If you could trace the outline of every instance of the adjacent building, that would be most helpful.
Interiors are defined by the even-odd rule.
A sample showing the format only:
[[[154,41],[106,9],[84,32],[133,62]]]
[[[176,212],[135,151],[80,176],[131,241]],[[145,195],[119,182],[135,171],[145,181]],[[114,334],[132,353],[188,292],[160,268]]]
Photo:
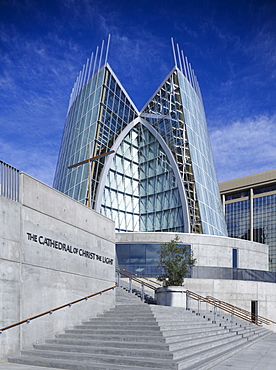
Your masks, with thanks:
[[[249,240],[269,245],[269,266],[270,270],[276,272],[276,169],[272,170],[219,183],[228,231],[230,237]]]

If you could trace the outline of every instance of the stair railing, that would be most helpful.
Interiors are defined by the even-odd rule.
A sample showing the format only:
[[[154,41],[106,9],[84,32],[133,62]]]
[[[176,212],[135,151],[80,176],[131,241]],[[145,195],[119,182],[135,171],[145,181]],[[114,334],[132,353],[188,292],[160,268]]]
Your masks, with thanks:
[[[114,289],[117,287],[117,283],[113,286],[108,288],[92,294],[76,300],[70,302],[58,307],[52,309],[37,315],[18,322],[2,328],[0,328],[0,334],[4,331],[20,325],[25,323],[29,323],[33,320],[46,315],[50,315],[54,312],[62,309],[67,307],[71,307],[74,304],[78,303],[82,301],[87,301],[88,299]]]
[[[186,309],[189,309],[189,299],[192,299],[198,301],[197,315],[201,315],[201,302],[205,302],[213,307],[213,322],[216,323],[218,314],[218,309],[230,314],[230,324],[232,330],[234,316],[259,326],[274,324],[276,324],[276,322],[241,308],[220,300],[213,297],[209,296],[204,297],[196,293],[189,290],[185,290],[181,291],[177,290],[175,293],[186,293]],[[157,293],[156,290],[160,285],[160,284],[152,280],[142,277],[142,279],[138,278],[139,275],[126,270],[125,269],[117,268],[116,271],[118,275],[118,286],[120,286],[120,275],[129,278],[129,291],[132,292],[132,280],[140,284],[142,289],[142,296],[143,294],[145,286],[151,289]],[[167,292],[169,293],[175,292],[171,290]],[[159,293],[167,293],[163,291]],[[141,280],[145,279],[146,281]]]
[[[161,287],[162,285],[162,284],[158,282],[143,276],[128,270],[127,269],[118,267],[117,269],[116,267],[116,270],[118,273],[122,271],[123,272],[128,273],[129,275],[137,277],[141,279],[141,280],[145,280]]]
[[[276,322],[272,320],[268,319],[264,317],[253,313],[244,309],[242,309],[229,303],[225,302],[211,296],[207,296],[206,298],[210,301],[214,302],[220,306],[222,309],[222,307],[226,307],[229,310],[235,311],[239,310],[240,313],[247,316],[249,320],[247,320],[253,322],[256,320],[261,323],[263,323],[269,325],[272,323],[275,324]]]
[[[153,290],[154,292],[158,287],[162,286],[160,284],[149,279],[142,277],[138,277],[139,275],[129,272],[127,270],[119,268],[116,268],[116,271],[118,275],[118,284],[120,287],[120,276],[123,276],[129,279],[129,291],[133,292],[132,291],[132,284],[131,282],[132,280],[138,283],[142,286],[146,287]]]
[[[214,307],[214,322],[216,322],[217,313],[216,312],[217,308],[221,310],[230,314],[231,316],[231,320],[233,323],[233,316],[240,318],[248,322],[253,323],[258,326],[262,326],[264,324],[268,325],[272,324],[276,324],[276,322],[259,315],[251,313],[251,312],[223,301],[210,296],[204,297],[198,294],[188,290],[185,290],[186,294],[191,298],[200,301],[208,303]]]

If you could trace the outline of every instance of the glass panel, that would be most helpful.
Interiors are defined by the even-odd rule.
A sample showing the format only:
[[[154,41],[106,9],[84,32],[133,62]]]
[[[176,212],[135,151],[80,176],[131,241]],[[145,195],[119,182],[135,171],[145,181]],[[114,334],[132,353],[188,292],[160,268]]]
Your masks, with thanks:
[[[159,254],[157,253],[160,248],[160,244],[150,243],[117,243],[116,246],[116,253],[119,267],[123,268],[139,275],[149,277],[156,277],[163,271],[157,267],[159,261]],[[178,245],[184,247],[186,245],[182,244]],[[190,249],[191,245],[187,245]]]

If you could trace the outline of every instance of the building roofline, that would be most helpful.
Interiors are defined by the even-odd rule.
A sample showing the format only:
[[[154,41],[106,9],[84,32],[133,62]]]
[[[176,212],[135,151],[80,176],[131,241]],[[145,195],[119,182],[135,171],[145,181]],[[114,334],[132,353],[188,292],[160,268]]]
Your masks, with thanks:
[[[159,86],[147,101],[140,111],[140,114],[146,109],[148,105],[153,99],[165,83],[170,77],[174,72],[174,71],[178,69],[175,65],[165,78]]]
[[[107,62],[104,67],[110,72],[115,79],[117,84],[121,87],[120,88],[124,93],[128,99],[131,104],[137,115],[139,115],[139,111],[135,104],[122,84],[115,73],[111,67]]]
[[[233,192],[245,189],[246,188],[252,187],[254,188],[276,183],[276,169],[271,169],[273,170],[270,170],[254,174],[238,178],[222,182],[219,183],[219,189],[222,194],[225,193]]]

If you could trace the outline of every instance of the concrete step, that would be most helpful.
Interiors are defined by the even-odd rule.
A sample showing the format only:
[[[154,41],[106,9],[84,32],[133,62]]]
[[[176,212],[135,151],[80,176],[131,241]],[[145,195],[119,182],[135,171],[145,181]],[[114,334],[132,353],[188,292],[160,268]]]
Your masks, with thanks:
[[[193,328],[193,327],[185,329],[179,330],[168,330],[170,329],[163,330],[161,329],[163,336],[167,339],[171,337],[180,337],[184,338],[187,336],[192,334],[198,337],[207,335],[209,333],[225,332],[229,332],[223,328],[219,328],[214,325],[213,327],[207,327],[201,326],[197,328]]]
[[[133,313],[126,311],[121,311],[123,312],[119,312],[109,313],[105,316],[107,320],[108,318],[112,319],[116,318],[121,319],[125,319],[126,321],[130,320],[133,316]],[[150,320],[154,321],[154,317],[150,316],[151,315],[147,312],[141,313],[143,312],[136,311],[135,314],[135,320],[152,319]]]
[[[70,337],[68,338],[51,339],[45,341],[45,345],[50,345],[58,348],[59,345],[77,345],[85,347],[86,346],[95,348],[96,347],[106,347],[130,349],[149,349],[149,342],[136,341],[130,342],[132,341],[117,341],[105,340],[107,341],[99,340],[91,340],[75,338]],[[150,345],[150,350],[169,350],[169,346],[164,340],[160,342],[156,341],[156,343],[152,342]],[[33,346],[44,346],[44,344],[37,344]]]
[[[125,366],[132,367],[130,366],[136,367],[134,366],[146,367],[154,369],[177,369],[177,364],[172,360],[161,358],[163,359],[149,358],[139,358],[128,356],[121,356],[101,354],[102,355],[92,354],[88,354],[57,351],[46,351],[35,350],[31,351],[23,351],[21,355],[25,357],[25,359],[29,358],[29,364],[35,364],[37,367],[37,359],[45,359],[45,364],[48,361],[58,360],[55,365],[57,367],[61,367],[57,365],[60,360],[64,361],[77,363],[77,367],[74,369],[81,369],[83,364],[86,363],[87,369],[93,369],[90,364],[101,364],[102,367],[104,364]],[[40,364],[39,366],[44,366]]]
[[[136,300],[135,298],[134,302],[138,304],[135,305],[135,310],[138,311],[148,311],[149,306],[144,304],[144,303],[139,300],[141,299]],[[127,309],[130,305],[128,303],[124,303],[126,304],[117,305],[109,311],[108,312],[116,311],[120,311],[127,310]],[[130,293],[126,293],[127,297],[131,297],[131,295]]]
[[[139,318],[132,318],[129,320],[125,320],[127,319],[123,316],[118,317],[114,316],[115,317],[109,317],[92,319],[89,321],[85,321],[81,323],[84,325],[91,325],[95,324],[104,326],[109,325],[113,323],[117,325],[121,325],[122,324],[126,325],[141,324],[141,319]],[[148,325],[157,325],[157,322],[155,318],[148,316],[143,316],[143,323],[145,323]]]
[[[218,348],[218,352],[220,352],[221,348],[232,348],[232,347],[237,345],[246,344],[247,340],[237,336],[233,336],[231,337],[225,336],[224,338],[216,339],[196,344],[191,343],[188,347],[176,350],[173,351],[173,357],[176,361],[177,360],[188,357],[189,356],[193,356],[197,353],[203,354],[201,352],[216,351]]]
[[[199,350],[188,355],[186,355],[177,359],[178,365],[178,370],[187,369],[197,369],[200,362],[208,363],[209,360],[215,357],[218,359],[223,353],[230,352],[238,349],[241,350],[241,347],[247,342],[243,338],[226,343],[217,345],[210,348],[199,349]]]
[[[152,306],[151,308],[163,334],[166,338],[166,343],[170,345],[170,349],[174,354],[174,358],[179,364],[178,370],[185,369],[193,370],[198,369],[210,369],[211,365],[217,363],[233,353],[239,351],[248,344],[248,339],[256,340],[261,337],[262,333],[259,327],[252,328],[252,325],[239,321],[236,325],[232,325],[233,329],[231,332],[225,326],[229,326],[230,322],[221,318],[213,325],[211,318],[204,315],[198,315],[180,308],[173,308],[156,306]],[[190,320],[190,327],[187,326],[187,320]]]
[[[89,325],[85,324],[81,325],[77,325],[73,328],[77,330],[82,329],[87,330],[100,331],[102,332],[107,331],[111,332],[111,330],[118,330],[123,327],[122,326],[121,324],[119,325],[115,323],[113,323],[109,325],[101,325],[91,324]],[[132,330],[153,331],[160,331],[160,329],[157,323],[151,323],[147,325],[136,323],[125,323],[124,326],[124,330]]]
[[[229,330],[230,322],[221,316],[217,317],[217,324],[212,324],[212,313],[207,311],[205,315],[197,315],[191,311],[180,308],[151,305],[144,304],[138,297],[131,297],[130,293],[117,289],[116,298],[116,307],[96,318],[88,319],[81,324],[58,335],[53,339],[46,340],[44,344],[35,344],[33,350],[23,351],[22,355],[8,359],[12,362],[37,366],[79,370],[106,369],[121,370],[125,369],[142,370],[157,369],[176,370],[189,369],[187,370],[207,369],[247,345],[268,334],[266,330],[239,321]]]
[[[90,344],[90,346],[84,346],[78,343],[74,344],[42,344],[34,345],[34,348],[38,350],[53,351],[58,351],[74,353],[80,353],[101,354],[117,356],[123,356],[151,358],[168,359],[173,359],[173,354],[169,350],[169,346],[162,347],[158,350],[148,346],[144,348],[119,348],[114,342],[114,346],[102,347],[100,343],[100,345],[93,345],[93,349]]]
[[[126,313],[128,314],[132,312],[126,308],[130,306],[121,305],[123,306],[118,306],[116,307],[118,308],[109,310],[105,316],[107,317],[110,316],[115,313],[116,314],[122,313]],[[139,306],[131,305],[135,307],[135,311],[138,315],[141,314],[145,314],[150,311],[148,305],[145,306],[147,307],[141,306],[143,307]]]
[[[113,314],[120,314],[125,313],[129,314],[132,312],[126,307],[130,307],[129,306],[121,305],[123,306],[119,306],[114,309],[109,310],[105,316],[107,317],[112,315]],[[135,312],[139,315],[148,314],[146,313],[150,312],[149,306],[143,307],[145,306],[135,306]]]
[[[177,343],[188,340],[189,342],[193,340],[200,340],[205,338],[207,339],[210,337],[220,335],[226,335],[227,333],[228,332],[224,330],[226,329],[220,329],[214,328],[213,330],[201,332],[197,332],[195,333],[193,332],[185,334],[185,336],[181,335],[177,335],[168,337],[165,338],[166,343],[171,345],[172,344]],[[236,335],[235,332],[234,335]]]
[[[175,351],[180,350],[184,348],[186,349],[192,346],[203,344],[205,344],[209,342],[214,343],[218,340],[227,340],[232,338],[236,339],[237,337],[235,333],[227,333],[223,332],[219,333],[215,332],[208,336],[193,337],[193,338],[180,337],[182,339],[174,342],[166,342],[167,346],[168,344],[171,351]]]
[[[135,335],[141,337],[147,336],[149,335],[153,337],[163,336],[160,330],[156,331],[148,330],[134,330],[125,328],[121,328],[117,330],[112,330],[114,329],[108,330],[96,330],[84,328],[80,328],[82,329],[71,329],[65,330],[65,333],[70,334],[84,334],[99,335],[101,336],[106,334],[111,336],[114,335],[120,336],[127,335],[127,336],[131,335]]]
[[[78,361],[59,359],[49,359],[37,357],[33,359],[32,363],[30,365],[30,357],[23,355],[17,358],[13,358],[13,363],[23,364],[31,366],[38,366],[48,368],[55,368],[55,369],[59,368],[63,369],[80,370],[122,370],[124,369],[129,370],[133,369],[134,370],[151,370],[159,367],[153,367],[150,363],[150,367],[137,365],[133,366],[124,366],[113,363],[98,363],[90,361],[89,362],[85,361],[80,362]],[[167,364],[167,370],[171,369],[176,370],[178,364],[172,365]]]
[[[95,340],[99,339],[103,341],[113,341],[130,342],[128,341],[137,342],[146,342],[150,343],[152,342],[165,343],[165,339],[162,335],[158,336],[147,335],[142,337],[142,338],[136,335],[127,335],[121,336],[121,335],[97,334],[84,334],[70,333],[70,335],[68,334],[64,334],[56,335],[57,339],[64,338],[84,339],[88,340],[89,339]]]
[[[209,322],[198,321],[191,321],[190,323],[186,322],[185,323],[179,322],[179,324],[177,324],[177,322],[170,323],[168,322],[158,322],[160,328],[165,331],[166,330],[186,330],[187,328],[191,330],[194,329],[203,327],[205,328],[209,328],[214,326],[213,324]]]

